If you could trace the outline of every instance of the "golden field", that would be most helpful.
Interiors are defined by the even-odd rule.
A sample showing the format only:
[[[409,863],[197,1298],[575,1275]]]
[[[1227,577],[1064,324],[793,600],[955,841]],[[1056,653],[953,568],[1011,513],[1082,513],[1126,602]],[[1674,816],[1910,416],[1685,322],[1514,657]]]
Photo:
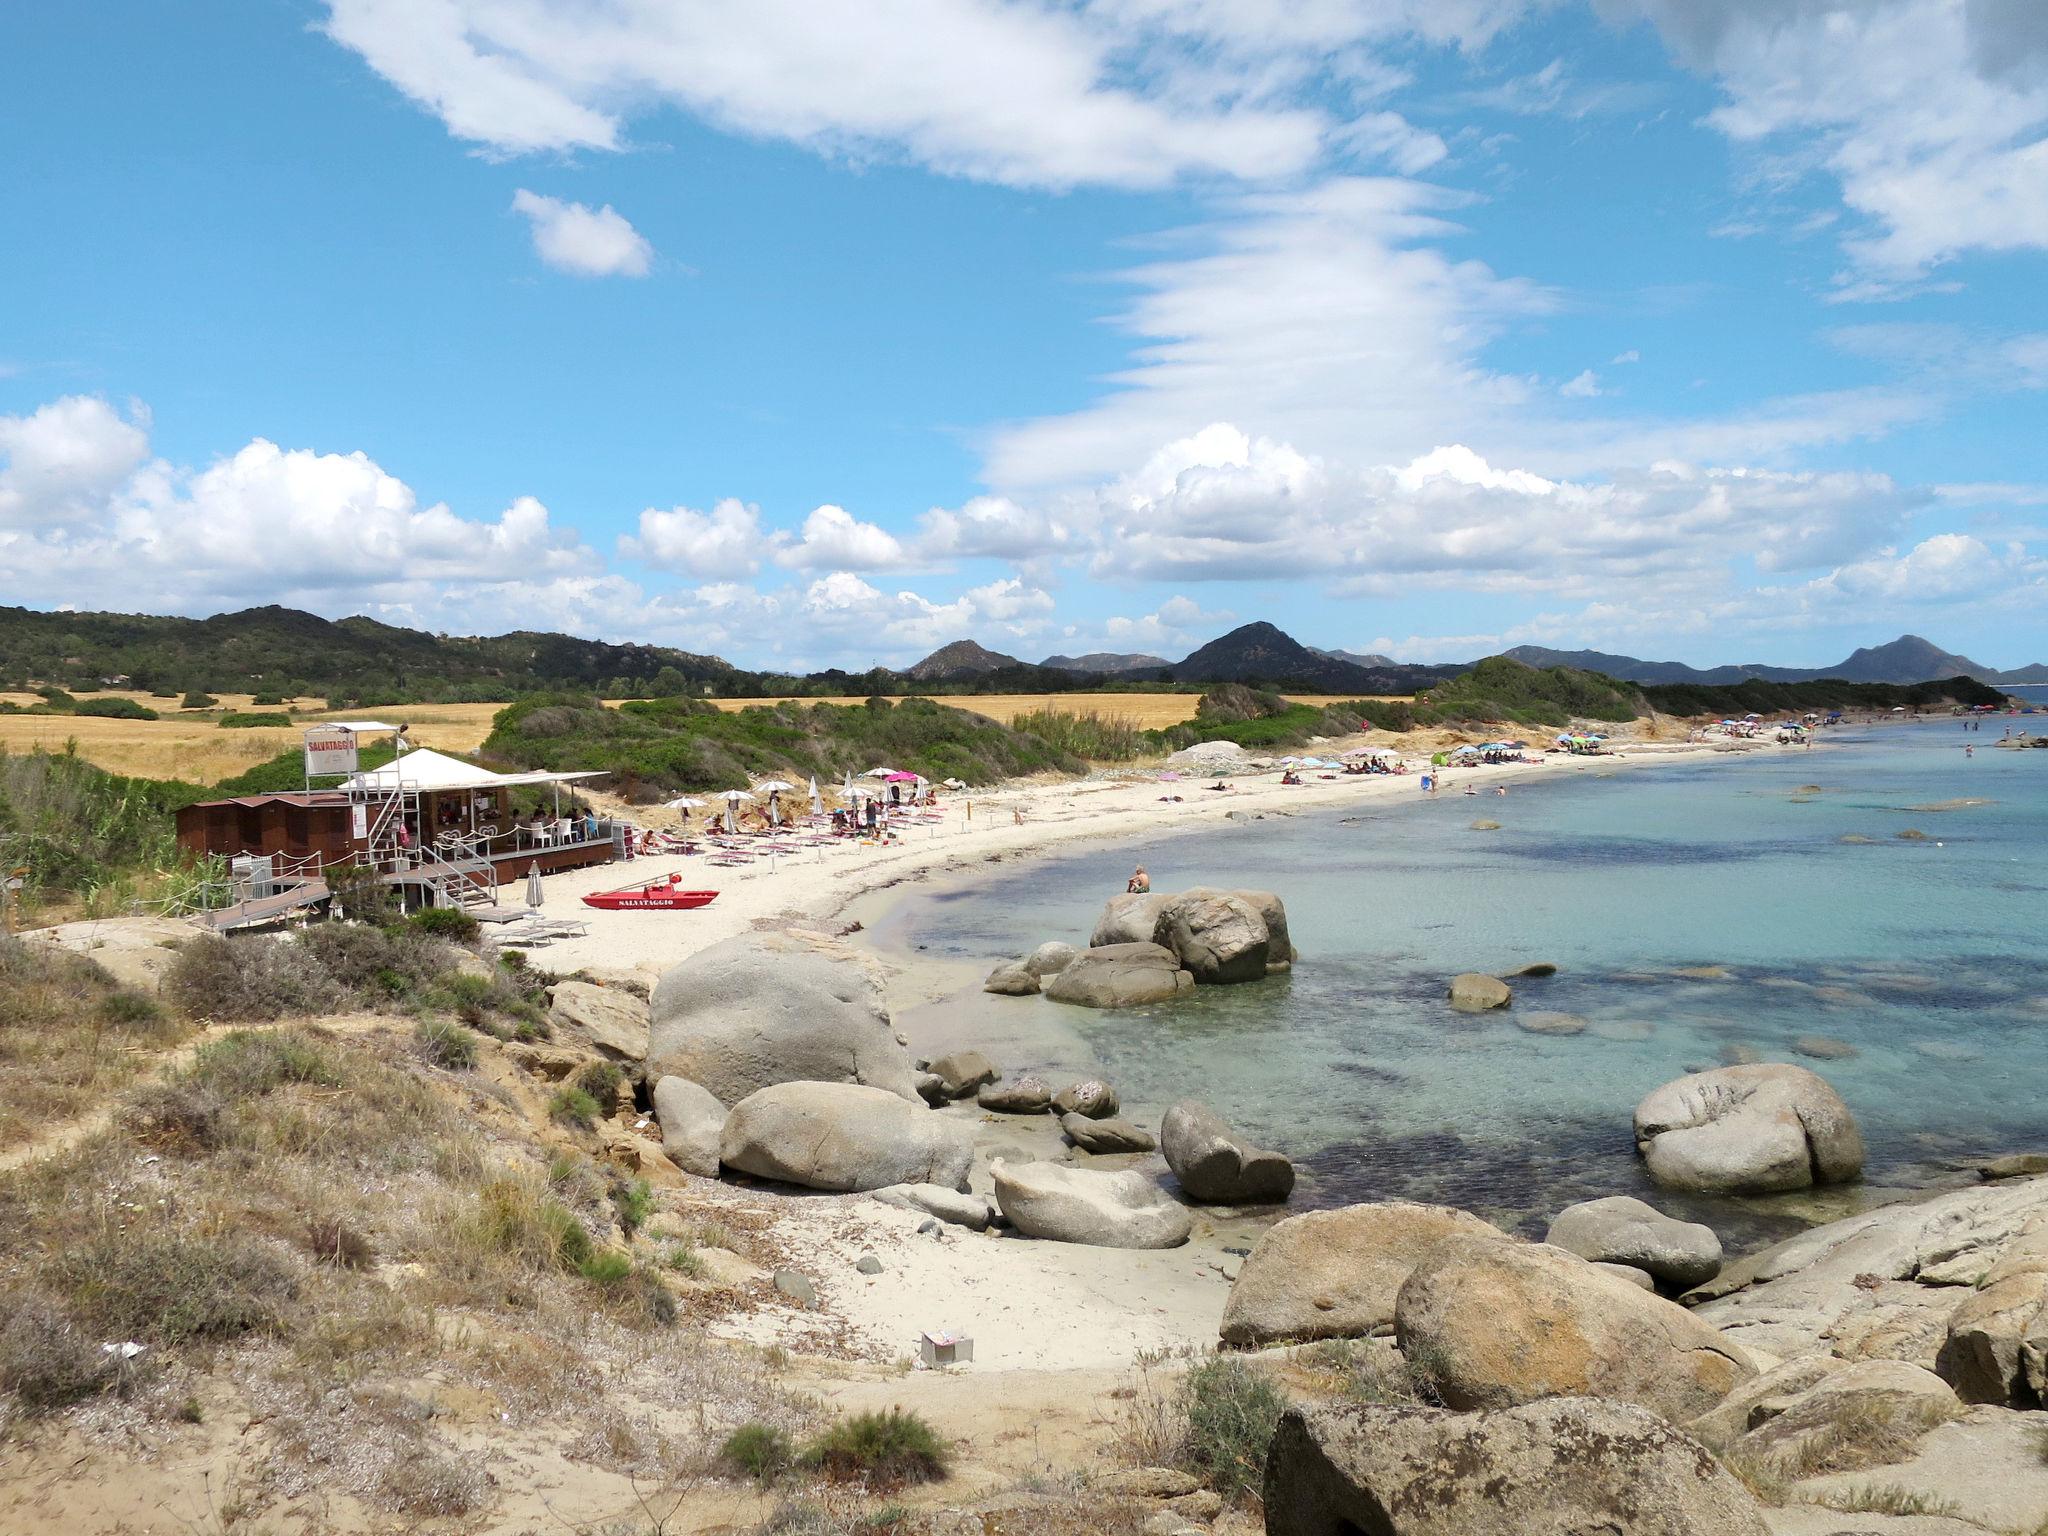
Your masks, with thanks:
[[[21,752],[39,746],[56,752],[75,740],[79,755],[98,766],[122,774],[211,785],[299,745],[301,728],[222,729],[210,715],[180,714],[170,701],[135,692],[108,691],[88,697],[126,697],[163,713],[157,721],[120,720],[89,716],[0,714],[0,748]],[[1009,724],[1019,715],[1047,708],[1128,719],[1140,728],[1162,729],[1192,719],[1199,699],[1195,694],[1094,692],[1084,693],[992,695],[946,699],[938,701]],[[395,706],[377,710],[304,713],[296,717],[302,723],[364,714],[410,725],[414,743],[453,753],[471,753],[484,742],[502,702]],[[773,697],[712,701],[727,711],[784,701]],[[216,694],[223,709],[251,710],[250,695]],[[1325,704],[1353,696],[1289,695],[1298,702]],[[40,702],[33,694],[3,693],[0,698],[25,705]],[[864,698],[798,699],[802,703],[861,704]],[[303,706],[325,703],[317,698],[295,701]]]

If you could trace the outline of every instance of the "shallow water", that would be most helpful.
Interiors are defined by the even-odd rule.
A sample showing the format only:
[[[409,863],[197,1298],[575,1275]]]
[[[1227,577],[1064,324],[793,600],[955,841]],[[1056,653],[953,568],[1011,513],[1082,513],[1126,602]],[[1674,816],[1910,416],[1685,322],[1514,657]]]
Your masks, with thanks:
[[[1142,861],[1160,890],[1200,884],[1273,888],[1286,900],[1301,961],[1292,975],[1246,986],[1205,988],[1184,1004],[1115,1014],[965,991],[923,1011],[924,1032],[997,1041],[1011,1069],[1100,1067],[1141,1107],[1200,1096],[1252,1138],[1290,1153],[1303,1173],[1297,1208],[1388,1197],[1444,1200],[1535,1230],[1569,1200],[1647,1188],[1629,1135],[1632,1107],[1651,1087],[1742,1047],[1820,1070],[1852,1105],[1869,1143],[1869,1185],[1923,1184],[1951,1177],[1964,1158],[2048,1142],[2048,984],[2037,971],[2048,870],[2048,752],[1994,751],[2002,720],[1966,736],[1955,724],[1838,732],[1812,751],[1614,772],[1591,764],[1570,779],[1472,798],[1454,792],[1358,812],[1328,810],[1054,859],[951,890],[910,893],[877,929],[877,943],[974,971],[1050,937],[1084,943],[1103,899]],[[1461,1016],[1443,1002],[1446,979],[1462,970],[1507,971],[1535,960],[1559,965],[1554,979],[1518,981],[1511,1010]],[[1766,1236],[1811,1210],[1804,1201],[1670,1201],[1737,1231]],[[1515,1022],[1540,1013],[1576,1014],[1587,1026],[1577,1035],[1530,1034]],[[1848,1043],[1853,1057],[1817,1061],[1793,1052],[1794,1040],[1815,1034]]]

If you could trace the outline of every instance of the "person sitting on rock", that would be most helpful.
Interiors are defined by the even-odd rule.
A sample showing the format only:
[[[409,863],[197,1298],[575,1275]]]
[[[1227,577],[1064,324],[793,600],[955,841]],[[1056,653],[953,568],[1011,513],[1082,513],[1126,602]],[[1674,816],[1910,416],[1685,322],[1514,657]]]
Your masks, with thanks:
[[[1138,866],[1127,883],[1127,893],[1150,893],[1151,887],[1149,875],[1143,866]]]

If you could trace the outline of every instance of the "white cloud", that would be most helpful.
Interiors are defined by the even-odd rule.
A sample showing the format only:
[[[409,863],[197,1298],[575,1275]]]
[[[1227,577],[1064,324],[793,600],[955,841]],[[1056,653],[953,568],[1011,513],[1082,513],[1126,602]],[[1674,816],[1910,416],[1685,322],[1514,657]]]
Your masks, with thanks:
[[[595,210],[582,203],[564,201],[519,189],[511,207],[529,220],[535,251],[547,266],[581,276],[646,276],[654,254],[651,244],[608,204]]]
[[[1045,509],[1029,506],[1004,496],[982,496],[970,499],[957,509],[933,508],[924,515],[918,545],[930,558],[985,557],[1033,563],[1060,555],[1075,540],[1075,532]]]
[[[996,647],[1043,635],[1055,606],[1050,594],[1010,577],[968,590],[949,602],[936,602],[908,589],[885,592],[851,572],[834,572],[813,581],[803,590],[799,608],[812,633],[813,643],[839,654],[864,657],[857,665],[869,665],[876,657],[900,663],[962,638],[977,638]]]
[[[125,418],[104,400],[87,396],[68,396],[45,405],[27,416],[0,416],[0,529],[58,524],[87,514],[130,477],[148,455],[148,411],[133,405]]]
[[[842,507],[826,503],[811,511],[794,540],[782,535],[775,557],[778,563],[794,569],[832,569],[839,572],[899,569],[913,562],[900,541],[878,525],[856,519]]]
[[[1602,392],[1597,375],[1590,367],[1559,386],[1558,394],[1570,398],[1590,398],[1599,396]]]
[[[1635,349],[1629,349],[1615,356],[1610,360],[1612,365],[1626,365],[1640,362],[1640,352]]]
[[[761,528],[759,508],[732,498],[721,499],[708,513],[681,506],[667,510],[647,509],[640,514],[637,534],[619,538],[620,555],[658,568],[700,577],[726,577],[752,575],[758,570],[762,554],[773,547]]]
[[[1784,184],[1811,168],[1835,179],[1845,205],[1862,220],[1843,240],[1853,266],[1839,281],[1842,298],[1885,298],[1962,253],[2048,249],[2048,50],[2039,0],[1867,0],[1855,5],[1779,0],[1600,0],[1608,14],[1652,19],[1683,58],[1717,79],[1727,99],[1708,119],[1733,141],[1771,159],[1771,179]]]

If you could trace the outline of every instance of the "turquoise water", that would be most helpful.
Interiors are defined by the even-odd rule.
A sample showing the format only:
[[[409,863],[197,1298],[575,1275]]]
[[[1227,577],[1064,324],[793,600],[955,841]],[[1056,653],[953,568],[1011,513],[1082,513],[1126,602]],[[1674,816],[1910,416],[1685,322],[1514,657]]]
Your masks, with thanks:
[[[1447,794],[1356,811],[1325,810],[1042,862],[956,891],[911,894],[880,939],[977,967],[1053,936],[1083,943],[1102,901],[1141,860],[1161,890],[1203,883],[1273,888],[1286,900],[1301,961],[1291,976],[1202,990],[1184,1004],[1115,1014],[967,992],[937,1006],[954,1029],[993,1029],[1014,1068],[1099,1066],[1141,1107],[1201,1096],[1253,1138],[1290,1153],[1303,1171],[1296,1207],[1385,1198],[1444,1200],[1534,1228],[1570,1199],[1646,1188],[1629,1134],[1632,1106],[1659,1082],[1747,1050],[1809,1065],[1833,1082],[1858,1116],[1869,1145],[1868,1183],[1926,1184],[1973,1156],[2048,1142],[2048,982],[2038,970],[2048,873],[2048,752],[1994,751],[2002,720],[1967,735],[1952,724],[1838,732],[1814,750],[1574,775],[1500,796]],[[1554,979],[1518,981],[1511,1011],[1461,1016],[1442,1001],[1447,978],[1462,970],[1506,971],[1535,960],[1559,965]],[[1694,1212],[1764,1233],[1786,1220],[1785,1203],[1693,1201]],[[1578,1036],[1533,1035],[1513,1021],[1536,1011],[1578,1014],[1588,1025]],[[1847,1042],[1853,1058],[1811,1061],[1791,1048],[1807,1034]]]

